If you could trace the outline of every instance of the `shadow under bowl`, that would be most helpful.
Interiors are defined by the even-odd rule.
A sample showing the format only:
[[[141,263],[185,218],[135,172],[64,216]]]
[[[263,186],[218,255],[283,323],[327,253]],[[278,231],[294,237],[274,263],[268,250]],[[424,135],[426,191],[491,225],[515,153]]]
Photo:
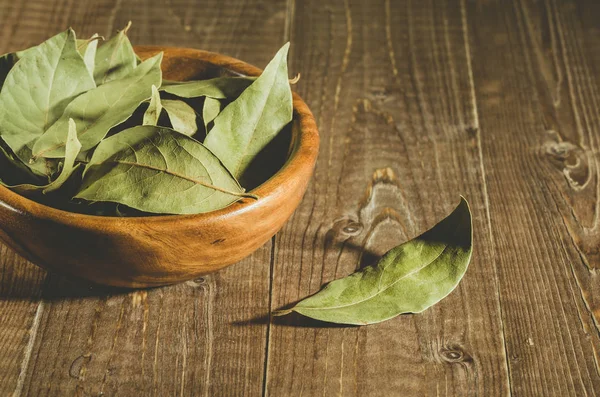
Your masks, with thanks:
[[[259,196],[258,200],[245,199],[220,210],[203,214],[132,217],[106,217],[80,214],[60,210],[29,200],[0,185],[0,239],[25,258],[46,269],[105,285],[136,288],[165,285],[187,280],[219,270],[248,256],[264,244],[279,231],[300,203],[313,172],[319,148],[319,136],[314,118],[304,101],[294,92],[293,97],[294,116],[288,135],[287,159],[278,171],[251,192]],[[200,50],[169,47],[140,46],[134,49],[143,60],[163,50],[164,54],[162,65],[164,79],[183,81],[235,74],[254,76],[261,74],[260,69],[231,57]]]

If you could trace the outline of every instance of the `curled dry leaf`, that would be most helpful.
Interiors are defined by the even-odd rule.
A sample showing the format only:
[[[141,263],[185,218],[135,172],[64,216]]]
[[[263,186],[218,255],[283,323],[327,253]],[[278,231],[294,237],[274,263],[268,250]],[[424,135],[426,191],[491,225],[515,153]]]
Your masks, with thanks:
[[[461,202],[449,216],[420,236],[394,248],[384,255],[375,266],[370,266],[345,278],[331,282],[318,293],[301,301],[291,309],[275,312],[274,315],[284,315],[293,311],[318,320],[336,323],[362,325],[385,321],[403,313],[416,313],[421,312],[438,302],[454,290],[466,272],[472,253],[472,225],[471,214],[467,201],[461,197]]]

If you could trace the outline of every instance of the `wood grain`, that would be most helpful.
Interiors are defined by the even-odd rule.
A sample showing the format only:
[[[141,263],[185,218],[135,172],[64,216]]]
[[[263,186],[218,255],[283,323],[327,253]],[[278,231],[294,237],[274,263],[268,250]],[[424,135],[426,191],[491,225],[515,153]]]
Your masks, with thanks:
[[[459,288],[441,303],[421,315],[405,316],[366,328],[339,328],[294,327],[301,319],[292,317],[272,325],[270,333],[267,390],[271,395],[288,395],[299,389],[307,395],[434,395],[443,390],[450,395],[503,395],[508,393],[508,372],[501,321],[494,248],[486,208],[488,200],[480,153],[478,123],[464,9],[431,1],[405,2],[400,6],[393,2],[315,2],[298,2],[293,22],[293,68],[304,71],[304,78],[297,87],[311,105],[319,122],[323,145],[312,187],[300,208],[277,239],[273,278],[273,307],[278,308],[317,291],[323,283],[347,275],[359,267],[370,264],[390,248],[417,235],[448,214],[464,193],[473,206],[476,249],[472,264]]]
[[[511,376],[511,388],[515,395],[598,395],[600,386],[600,369],[598,365],[600,338],[594,306],[598,296],[596,219],[598,214],[598,117],[597,110],[598,82],[592,73],[578,16],[582,10],[573,2],[560,3],[551,1],[535,3],[519,1],[507,8],[503,1],[469,6],[470,23],[475,31],[473,52],[487,61],[478,63],[474,69],[477,103],[481,114],[482,150],[487,175],[493,236],[498,250],[498,278]]]
[[[262,391],[263,368],[266,340],[266,326],[260,323],[240,325],[249,319],[266,315],[268,306],[269,272],[271,245],[267,244],[250,258],[218,274],[176,286],[139,292],[105,290],[74,283],[54,275],[48,276],[3,247],[1,260],[2,322],[0,329],[0,395],[61,396],[69,395],[98,396],[230,395],[234,394],[259,395]],[[263,67],[284,41],[285,2],[229,1],[230,8],[222,9],[217,1],[207,1],[200,8],[194,1],[100,1],[89,3],[55,0],[31,3],[8,1],[0,2],[2,13],[0,52],[22,48],[39,42],[70,24],[83,36],[97,32],[108,36],[131,19],[134,23],[129,35],[134,43],[187,46],[220,52],[254,62]],[[260,23],[262,40],[255,46],[255,37],[245,34],[249,27]]]
[[[70,23],[84,34],[108,34],[133,19],[132,39],[138,44],[180,45],[223,52],[262,67],[284,40],[292,40],[290,73],[303,73],[297,89],[316,115],[322,137],[322,148],[315,176],[301,206],[276,239],[247,260],[210,277],[171,287],[135,292],[94,289],[40,271],[3,246],[0,250],[0,395],[33,396],[243,395],[478,396],[592,396],[600,394],[600,313],[599,251],[600,171],[600,3],[582,0],[443,0],[242,1],[142,0],[97,2],[0,0],[0,50],[10,51],[38,42]],[[475,254],[462,284],[446,299],[423,314],[402,316],[383,324],[365,327],[328,327],[299,316],[265,320],[267,313],[316,292],[324,283],[370,263],[390,247],[422,232],[450,212],[462,193],[470,201],[474,214]]]

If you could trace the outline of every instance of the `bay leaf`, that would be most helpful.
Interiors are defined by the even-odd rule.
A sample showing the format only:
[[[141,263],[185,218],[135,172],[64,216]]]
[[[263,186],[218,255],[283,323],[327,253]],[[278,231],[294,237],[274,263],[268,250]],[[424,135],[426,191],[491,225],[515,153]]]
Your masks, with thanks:
[[[204,144],[217,156],[236,178],[240,178],[246,169],[255,157],[277,134],[280,130],[292,120],[292,95],[288,79],[287,58],[289,43],[287,43],[278,52],[259,77],[232,102],[224,108],[214,120],[214,126],[207,135]]]
[[[0,91],[4,83],[4,82],[8,74],[18,60],[18,56],[14,53],[8,53],[0,56]]]
[[[48,177],[42,177],[32,172],[30,168],[21,161],[12,151],[0,136],[0,184],[7,187],[20,184],[42,185],[48,183]]]
[[[98,48],[95,59],[94,79],[97,85],[105,84],[111,81],[123,78],[131,74],[137,65],[137,58],[127,34],[131,26],[131,20],[125,28],[116,35],[111,38]]]
[[[182,98],[207,97],[218,99],[236,98],[257,79],[253,77],[218,77],[211,79],[181,82],[173,81],[165,81],[160,90],[178,96]]]
[[[96,32],[91,38],[87,39],[77,39],[77,48],[79,52],[82,56],[86,65],[92,77],[94,73],[95,63],[95,58],[97,50],[98,42],[101,38]]]
[[[48,193],[59,189],[66,181],[68,179],[79,164],[75,164],[82,147],[81,143],[79,142],[76,128],[76,124],[73,119],[69,119],[68,137],[67,138],[65,152],[65,157],[62,169],[58,177],[43,189],[43,193]]]
[[[0,57],[0,90],[3,85],[6,78],[9,72],[19,59],[21,59],[27,55],[33,53],[36,46],[34,46],[23,50],[21,50],[14,53],[7,53],[1,56]]]
[[[151,125],[155,126],[158,125],[158,121],[163,108],[162,103],[159,92],[155,85],[152,85],[152,94],[149,105],[144,114],[143,121],[143,125]]]
[[[83,152],[89,150],[98,144],[107,134],[109,129],[125,121],[136,109],[140,103],[151,97],[152,93],[152,85],[160,86],[162,76],[160,66],[162,58],[162,52],[146,60],[124,78],[111,81],[81,95],[71,102],[66,108],[62,117],[39,138],[33,147],[33,156],[39,161],[41,157],[48,158],[64,158],[64,150],[68,120],[72,117],[77,125],[78,137],[82,145]]]
[[[301,301],[291,309],[275,312],[274,315],[283,315],[294,311],[311,318],[334,323],[362,325],[385,321],[403,313],[419,313],[438,302],[454,290],[466,272],[472,253],[472,225],[471,214],[467,201],[461,197],[461,202],[450,215],[424,234],[392,249],[374,266],[370,266],[345,278],[331,282],[319,292]]]
[[[46,162],[37,162],[37,164],[28,164],[34,143],[63,113],[68,104],[81,94],[95,87],[94,81],[90,75],[83,59],[77,50],[75,33],[70,29],[55,36],[38,46],[33,48],[15,64],[8,74],[0,93],[0,125],[2,138],[15,154],[35,172],[40,175],[48,175],[48,168]]]
[[[73,120],[69,119],[69,125],[68,136],[66,144],[66,155],[64,160],[62,163],[62,168],[56,179],[49,183],[44,185],[32,184],[28,183],[9,186],[8,187],[23,195],[27,195],[33,192],[42,192],[45,194],[58,190],[69,178],[78,166],[75,163],[81,148],[81,145],[77,138],[76,126]]]
[[[222,104],[220,100],[208,97],[206,97],[203,107],[203,121],[207,132],[209,129],[209,124],[214,121],[214,120],[221,111],[222,109]]]
[[[170,100],[164,99],[162,102],[163,107],[167,113],[173,129],[188,136],[194,135],[198,129],[196,121],[196,112],[192,107],[183,101],[179,100]]]
[[[222,208],[244,197],[256,197],[244,192],[235,179],[215,156],[199,142],[170,128],[154,126],[138,126],[121,132],[102,141],[95,150],[91,160],[86,167],[82,187],[75,197],[94,202],[116,202],[138,210],[153,213],[188,214],[207,212]]]

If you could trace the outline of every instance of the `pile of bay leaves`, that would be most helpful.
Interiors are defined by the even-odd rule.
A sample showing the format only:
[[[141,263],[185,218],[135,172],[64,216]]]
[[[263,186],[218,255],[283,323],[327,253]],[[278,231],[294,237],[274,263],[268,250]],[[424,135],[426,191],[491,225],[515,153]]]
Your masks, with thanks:
[[[65,210],[103,215],[176,214],[202,213],[222,208],[244,197],[256,198],[243,189],[238,180],[244,181],[252,163],[292,119],[292,98],[286,63],[288,44],[282,47],[258,78],[222,76],[210,79],[181,82],[163,80],[161,69],[162,52],[143,61],[137,57],[127,36],[128,26],[102,45],[97,35],[85,40],[77,39],[74,31],[69,29],[34,47],[0,57],[0,183],[27,197]]]

